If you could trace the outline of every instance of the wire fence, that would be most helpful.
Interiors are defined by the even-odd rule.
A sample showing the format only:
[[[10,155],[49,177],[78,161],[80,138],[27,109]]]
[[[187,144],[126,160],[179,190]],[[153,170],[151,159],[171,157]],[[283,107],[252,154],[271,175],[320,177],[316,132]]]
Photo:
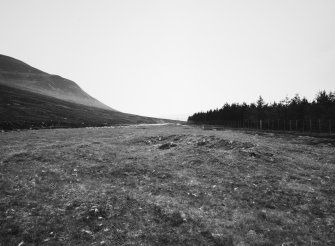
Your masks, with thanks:
[[[254,129],[257,130],[280,131],[289,132],[316,133],[320,133],[324,134],[335,135],[335,120],[324,120],[320,119],[316,120],[284,120],[278,119],[276,120],[254,120],[232,121],[225,121],[218,123],[214,124],[202,123],[197,123],[197,125],[201,125],[205,130],[216,129],[218,130],[228,128]],[[0,121],[0,130],[31,129],[43,129],[47,128],[51,129],[56,128],[72,128],[94,126],[106,126],[115,124],[115,122],[103,122],[105,123],[91,121],[93,122],[75,122],[63,120],[51,121],[53,120],[45,121],[34,121],[18,120],[16,121]]]
[[[64,120],[46,120],[42,121],[36,120],[26,120],[4,121],[0,121],[0,131],[8,131],[22,129],[44,129],[65,128],[70,128],[89,127],[94,126],[96,127],[112,125],[114,123],[112,122],[102,122],[104,123],[97,121],[87,121],[77,122],[77,121],[62,119]]]
[[[209,129],[232,128],[255,129],[261,130],[278,131],[312,133],[335,134],[335,120],[324,120],[320,119],[316,120],[284,120],[278,119],[276,120],[254,120],[232,121],[224,121],[219,124],[201,124],[204,129]]]

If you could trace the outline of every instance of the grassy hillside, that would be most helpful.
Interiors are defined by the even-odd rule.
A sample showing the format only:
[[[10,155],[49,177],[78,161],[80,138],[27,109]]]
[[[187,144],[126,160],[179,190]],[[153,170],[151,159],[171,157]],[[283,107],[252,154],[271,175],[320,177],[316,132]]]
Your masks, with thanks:
[[[52,75],[39,70],[21,61],[8,56],[0,55],[0,84],[45,95],[59,99],[79,104],[111,110],[115,110],[109,107],[92,97],[84,91],[74,82],[57,75]]]
[[[190,127],[176,126],[146,127],[139,127],[43,130],[0,133],[0,245],[205,245],[252,246],[335,245],[335,161],[334,142],[330,140],[284,135],[246,133],[230,131],[205,131]]]
[[[162,122],[162,120],[134,115],[93,107],[89,107],[81,104],[77,104],[32,92],[6,86],[0,84],[0,129],[10,130],[11,129],[24,128],[73,127],[98,126],[120,124],[154,123]]]

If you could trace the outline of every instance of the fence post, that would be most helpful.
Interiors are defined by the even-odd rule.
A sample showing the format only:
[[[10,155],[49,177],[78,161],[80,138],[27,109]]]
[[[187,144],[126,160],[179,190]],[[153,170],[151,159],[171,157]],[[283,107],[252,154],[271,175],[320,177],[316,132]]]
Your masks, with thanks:
[[[312,133],[312,120],[310,118],[310,130]]]
[[[296,131],[298,131],[298,120],[296,120]]]
[[[302,130],[304,133],[304,120],[302,120]]]
[[[291,125],[291,119],[289,122],[289,126],[290,132],[292,130]]]
[[[319,131],[321,134],[321,120],[320,119],[318,120],[319,126]]]
[[[286,131],[286,120],[284,120],[284,131]]]
[[[272,124],[272,128],[274,131],[275,127],[275,120],[273,120]]]
[[[329,120],[329,132],[331,136],[331,120]]]

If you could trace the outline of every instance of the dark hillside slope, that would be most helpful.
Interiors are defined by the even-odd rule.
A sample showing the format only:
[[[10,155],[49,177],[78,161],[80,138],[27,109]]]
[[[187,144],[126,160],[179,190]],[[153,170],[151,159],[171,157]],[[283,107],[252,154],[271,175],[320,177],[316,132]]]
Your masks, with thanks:
[[[94,107],[91,107],[62,100],[52,97],[3,85],[0,84],[0,129],[6,130],[19,129],[59,127],[74,127],[99,126],[121,124],[155,123],[160,123],[164,120],[122,113],[117,111],[113,111]]]
[[[7,85],[7,86],[29,91],[71,102],[84,105],[89,106],[111,110],[115,110],[100,102],[85,92],[74,82],[56,75],[51,75],[32,67],[25,63],[16,59],[6,56],[0,54],[0,84]]]

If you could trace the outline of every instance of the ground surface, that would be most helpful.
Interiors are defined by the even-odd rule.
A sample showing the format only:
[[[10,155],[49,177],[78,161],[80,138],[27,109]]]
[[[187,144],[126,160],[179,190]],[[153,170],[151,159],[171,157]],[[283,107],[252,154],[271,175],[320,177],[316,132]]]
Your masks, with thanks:
[[[207,131],[187,126],[135,126],[123,128],[65,129],[28,131],[0,133],[0,245],[217,245],[335,245],[335,159],[334,142],[323,139],[285,135],[246,133],[235,131]]]

